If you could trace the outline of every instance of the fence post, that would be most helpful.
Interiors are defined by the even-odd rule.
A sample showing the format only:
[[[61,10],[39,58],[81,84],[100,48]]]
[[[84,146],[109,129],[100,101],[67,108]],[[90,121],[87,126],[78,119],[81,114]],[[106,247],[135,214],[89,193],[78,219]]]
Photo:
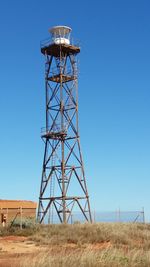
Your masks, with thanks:
[[[8,207],[7,209],[7,216],[6,221],[6,225],[8,225]]]
[[[143,206],[142,211],[143,223],[145,223],[145,213],[144,208]]]
[[[1,216],[0,221],[1,226],[2,224],[2,207],[0,210],[1,210],[0,213],[1,211],[0,216]]]
[[[116,212],[117,216],[115,217],[117,217],[117,221],[120,222],[121,222],[121,216],[120,207]]]
[[[73,214],[71,214],[71,224],[73,224]]]
[[[93,223],[96,223],[96,214],[94,209],[93,214]]]
[[[22,231],[22,207],[20,207],[20,228]]]

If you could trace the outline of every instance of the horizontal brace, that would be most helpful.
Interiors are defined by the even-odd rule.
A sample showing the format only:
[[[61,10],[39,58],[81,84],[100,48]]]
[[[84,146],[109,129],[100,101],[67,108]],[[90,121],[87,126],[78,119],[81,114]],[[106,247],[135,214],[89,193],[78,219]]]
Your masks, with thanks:
[[[75,199],[73,200],[83,199],[87,199],[88,197],[89,196],[82,197],[76,196],[64,197],[60,196],[62,197],[43,197],[45,198],[41,197],[38,199],[43,200],[56,200],[54,199],[59,200],[72,200]]]

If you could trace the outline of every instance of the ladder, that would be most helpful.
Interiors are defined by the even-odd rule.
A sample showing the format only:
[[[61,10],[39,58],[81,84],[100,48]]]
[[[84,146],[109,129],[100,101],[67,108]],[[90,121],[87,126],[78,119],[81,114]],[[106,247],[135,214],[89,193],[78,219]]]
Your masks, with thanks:
[[[55,175],[53,171],[51,178],[50,179],[50,198],[54,197],[55,185]],[[54,207],[53,203],[52,203],[49,209],[48,223],[51,224],[49,223],[53,223]],[[53,155],[52,153],[51,164],[52,169],[55,165],[56,159],[56,152],[54,151]],[[53,148],[55,145],[56,140],[53,140]]]

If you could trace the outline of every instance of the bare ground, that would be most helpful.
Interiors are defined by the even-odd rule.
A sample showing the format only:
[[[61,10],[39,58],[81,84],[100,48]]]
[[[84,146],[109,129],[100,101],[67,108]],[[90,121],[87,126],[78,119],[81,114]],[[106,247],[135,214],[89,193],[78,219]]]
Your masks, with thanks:
[[[5,237],[1,237],[0,240],[0,267],[15,267],[19,265],[20,260],[32,254],[37,254],[43,250],[43,251],[47,249],[43,246],[38,247],[34,242],[30,241],[27,237],[21,236],[7,236]]]
[[[28,237],[20,236],[7,236],[5,237],[0,237],[0,267],[19,267],[20,262],[27,258],[34,257],[39,254],[50,251],[51,254],[55,254],[55,256],[57,252],[58,254],[63,251],[65,251],[65,253],[69,252],[73,252],[74,253],[79,251],[79,247],[76,244],[72,243],[61,245],[62,246],[55,245],[49,246],[51,245],[42,245],[38,246],[36,245],[38,244],[33,241],[31,241]],[[88,249],[91,250],[91,249],[96,250],[107,248],[111,246],[110,242],[101,242],[103,243],[92,244],[88,245]]]

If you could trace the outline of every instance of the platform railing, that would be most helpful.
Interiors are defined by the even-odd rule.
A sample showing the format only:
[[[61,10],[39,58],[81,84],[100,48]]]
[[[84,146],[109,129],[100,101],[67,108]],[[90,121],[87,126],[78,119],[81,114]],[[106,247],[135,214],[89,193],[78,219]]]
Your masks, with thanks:
[[[40,44],[40,48],[48,47],[50,45],[54,43],[51,37],[50,37],[48,38],[47,38],[41,41]],[[75,47],[80,47],[80,40],[78,39],[70,38],[70,45],[77,46]]]
[[[41,130],[41,135],[44,135],[50,133],[59,134],[57,133],[62,133],[66,134],[67,132],[67,125],[64,125],[62,130],[61,127],[57,125],[57,126],[52,127],[50,126],[46,127],[42,127]]]

